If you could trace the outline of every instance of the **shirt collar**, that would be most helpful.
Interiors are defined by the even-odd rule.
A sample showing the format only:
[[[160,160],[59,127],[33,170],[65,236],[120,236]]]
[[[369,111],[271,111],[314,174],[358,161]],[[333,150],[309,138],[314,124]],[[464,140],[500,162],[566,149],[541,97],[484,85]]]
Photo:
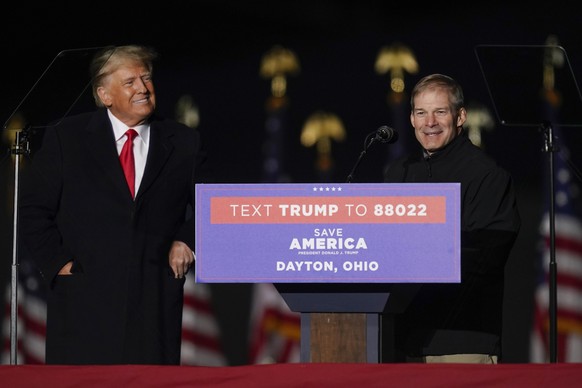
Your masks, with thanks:
[[[129,127],[122,122],[116,117],[112,114],[110,110],[107,110],[113,128],[115,140],[117,141],[121,140],[124,136]],[[139,136],[146,142],[149,137],[149,124],[143,124],[131,128],[135,129]]]

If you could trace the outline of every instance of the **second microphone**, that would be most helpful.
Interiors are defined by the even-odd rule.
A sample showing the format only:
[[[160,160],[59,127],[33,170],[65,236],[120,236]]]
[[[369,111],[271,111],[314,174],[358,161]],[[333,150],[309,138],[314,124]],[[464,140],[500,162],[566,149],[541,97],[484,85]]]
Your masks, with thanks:
[[[382,143],[386,143],[390,144],[395,143],[398,139],[398,132],[394,129],[388,126],[382,126],[376,130],[374,140]]]

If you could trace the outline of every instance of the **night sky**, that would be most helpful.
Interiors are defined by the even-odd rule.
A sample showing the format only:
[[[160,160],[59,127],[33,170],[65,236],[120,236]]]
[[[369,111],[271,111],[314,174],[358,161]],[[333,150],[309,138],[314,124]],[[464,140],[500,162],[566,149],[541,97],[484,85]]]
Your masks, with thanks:
[[[451,75],[463,85],[467,104],[486,107],[494,121],[492,127],[482,132],[482,146],[514,175],[525,225],[508,266],[506,362],[525,362],[539,238],[537,232],[546,193],[543,181],[549,154],[542,151],[544,139],[539,129],[544,116],[536,98],[542,79],[543,46],[550,35],[555,35],[567,54],[568,62],[558,72],[556,88],[563,92],[567,117],[560,117],[557,124],[568,123],[559,139],[572,151],[574,166],[580,165],[582,103],[576,80],[582,78],[582,51],[579,44],[581,17],[577,10],[554,1],[542,7],[473,2],[426,5],[384,1],[240,1],[167,1],[152,5],[132,2],[132,6],[105,2],[48,2],[34,6],[23,3],[4,7],[1,17],[2,84],[4,93],[0,110],[4,124],[60,51],[135,43],[154,46],[161,55],[154,74],[160,114],[172,117],[179,97],[189,95],[199,108],[199,128],[210,156],[210,181],[229,183],[256,183],[262,181],[267,119],[266,103],[270,93],[270,81],[259,77],[260,58],[276,44],[293,50],[301,66],[299,74],[287,77],[287,107],[281,154],[282,181],[313,182],[322,179],[315,167],[316,149],[303,147],[298,139],[305,121],[313,112],[322,111],[337,114],[346,129],[346,138],[341,142],[332,140],[333,173],[325,179],[343,183],[363,148],[365,136],[385,124],[393,127],[401,134],[397,144],[373,147],[359,166],[354,182],[380,182],[384,163],[399,152],[414,146],[407,102],[398,107],[388,104],[389,76],[375,73],[374,64],[381,47],[403,44],[413,52],[420,69],[416,74],[405,74],[406,92],[423,76],[435,72]],[[72,87],[71,95],[81,94],[85,72],[60,73],[56,87]],[[47,91],[36,109],[51,111],[51,92]],[[513,121],[529,124],[521,126],[502,125],[496,111]],[[477,46],[502,46],[486,50],[485,58],[476,56]],[[495,71],[483,75],[479,60],[485,60]],[[487,85],[502,92],[493,102]],[[9,169],[4,158],[3,171]]]

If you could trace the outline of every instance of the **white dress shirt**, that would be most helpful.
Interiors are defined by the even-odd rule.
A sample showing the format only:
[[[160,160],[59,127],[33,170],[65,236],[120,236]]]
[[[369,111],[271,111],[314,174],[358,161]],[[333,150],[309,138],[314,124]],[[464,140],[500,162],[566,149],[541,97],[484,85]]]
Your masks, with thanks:
[[[148,124],[132,127],[138,134],[134,140],[135,175],[135,191],[137,195],[144,172],[149,146],[150,128]],[[112,124],[117,147],[118,156],[119,155],[126,140],[125,132],[130,128],[114,116],[109,110],[108,114]]]

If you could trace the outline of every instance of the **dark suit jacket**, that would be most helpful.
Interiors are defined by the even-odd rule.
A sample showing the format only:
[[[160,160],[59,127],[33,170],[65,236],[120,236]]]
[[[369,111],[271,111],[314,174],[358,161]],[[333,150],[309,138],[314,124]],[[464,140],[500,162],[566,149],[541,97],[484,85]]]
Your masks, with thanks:
[[[172,240],[181,240],[194,248],[194,222],[191,216],[194,198],[194,173],[200,140],[197,130],[170,120],[152,119],[149,152],[143,179],[134,202],[127,186],[118,157],[112,127],[104,108],[93,112],[67,118],[57,125],[46,129],[41,148],[32,158],[32,164],[24,169],[22,190],[20,202],[21,254],[34,260],[49,286],[46,361],[53,364],[178,364],[180,356],[181,324],[184,279],[174,279],[169,266],[168,255]],[[56,275],[69,260],[74,260],[73,275]]]

